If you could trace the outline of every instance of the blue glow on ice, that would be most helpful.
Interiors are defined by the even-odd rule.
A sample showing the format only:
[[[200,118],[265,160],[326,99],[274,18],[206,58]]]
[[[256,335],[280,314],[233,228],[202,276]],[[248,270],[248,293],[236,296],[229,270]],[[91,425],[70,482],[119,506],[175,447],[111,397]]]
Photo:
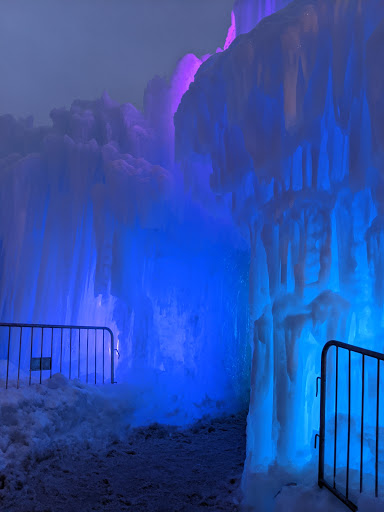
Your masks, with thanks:
[[[326,4],[296,0],[282,11],[264,21],[250,33],[235,40],[226,52],[200,68],[193,87],[186,94],[176,115],[176,151],[190,182],[194,183],[199,173],[198,155],[211,160],[210,183],[216,195],[233,198],[228,203],[234,219],[241,229],[248,232],[251,254],[250,277],[250,324],[253,329],[252,391],[248,429],[248,465],[251,470],[273,463],[300,466],[314,457],[313,442],[319,426],[319,402],[315,398],[315,379],[320,373],[320,352],[327,339],[338,339],[382,351],[384,290],[383,195],[383,140],[382,118],[383,72],[377,68],[377,55],[384,55],[383,6],[374,0],[361,3]],[[242,19],[235,11],[237,26]],[[367,421],[374,422],[374,416],[367,416]],[[192,153],[194,165],[189,164]]]
[[[57,108],[51,112],[52,127],[34,128],[31,119],[16,121],[10,116],[0,117],[0,277],[0,308],[2,320],[109,326],[114,332],[120,358],[116,360],[117,381],[142,380],[165,390],[158,407],[166,414],[169,407],[184,412],[185,422],[210,410],[234,410],[247,405],[249,394],[250,351],[249,342],[249,271],[250,249],[246,235],[234,223],[227,206],[230,198],[212,195],[210,176],[211,159],[203,160],[200,155],[189,157],[189,166],[196,171],[192,180],[174,164],[174,115],[186,91],[193,86],[198,69],[210,58],[187,55],[179,63],[169,83],[158,77],[149,82],[144,99],[144,114],[129,104],[118,105],[106,93],[97,101],[75,101],[69,110]],[[288,0],[261,2],[256,13],[249,2],[242,0],[235,5],[224,49],[231,47],[237,34],[245,31],[244,20],[254,25]],[[230,135],[237,145],[229,156],[234,171],[245,149],[245,140],[239,127],[234,126]],[[252,164],[251,158],[241,159],[242,172],[246,173]],[[3,335],[0,342],[1,358],[6,358],[6,339]],[[17,350],[11,350],[11,363],[17,365]],[[216,153],[214,160],[222,163],[224,155]],[[27,366],[28,358],[25,353],[21,359]],[[69,358],[69,348],[65,346],[64,355]],[[174,406],[168,402],[175,396]]]
[[[319,404],[315,397],[315,377],[320,374],[320,353],[326,340],[338,339],[382,351],[384,292],[383,70],[376,63],[384,54],[383,8],[377,0],[361,2],[318,2],[298,0],[235,41],[263,17],[287,2],[237,0],[225,51],[200,59],[190,55],[181,61],[170,84],[157,77],[147,86],[144,115],[130,105],[118,105],[106,95],[94,102],[75,101],[70,110],[52,111],[53,128],[33,129],[29,122],[0,117],[0,308],[2,320],[10,320],[108,325],[114,330],[121,356],[117,365],[117,380],[149,382],[156,387],[159,410],[170,423],[169,411],[182,412],[185,422],[210,410],[232,410],[246,405],[250,379],[251,395],[248,428],[248,467],[252,470],[275,463],[300,467],[313,457],[313,439],[318,430]],[[366,458],[373,454],[367,439]],[[374,411],[368,410],[366,418],[371,422]]]

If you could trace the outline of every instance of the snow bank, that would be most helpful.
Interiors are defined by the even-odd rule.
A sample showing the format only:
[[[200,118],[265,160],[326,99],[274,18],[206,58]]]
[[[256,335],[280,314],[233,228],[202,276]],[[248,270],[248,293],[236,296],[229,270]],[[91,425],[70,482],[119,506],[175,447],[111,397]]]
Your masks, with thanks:
[[[174,443],[173,437],[177,437],[179,429],[169,429],[154,425],[154,421],[166,425],[191,425],[195,419],[217,410],[217,404],[206,402],[199,411],[197,406],[194,414],[185,415],[185,408],[172,393],[175,383],[166,383],[157,376],[152,377],[132,375],[130,381],[121,385],[98,387],[85,385],[78,381],[69,381],[61,375],[57,374],[50,380],[43,381],[42,385],[34,385],[17,390],[12,388],[0,395],[0,480],[5,474],[8,488],[15,489],[29,482],[37,470],[35,466],[46,460],[59,463],[60,456],[68,458],[67,453],[72,453],[74,448],[81,453],[108,453],[107,448],[129,439],[132,451],[136,449],[135,443],[154,432],[158,434],[163,445],[156,448],[159,452],[155,456],[161,456],[161,450],[171,450],[170,446],[165,448],[164,444],[169,435],[169,443]],[[246,497],[241,509],[250,512],[298,512],[312,510],[316,512],[342,512],[346,508],[327,491],[319,489],[314,483],[316,479],[316,467],[309,466],[300,471],[294,468],[291,472],[275,466],[270,468],[268,473],[251,474],[247,472],[243,487],[246,491]],[[206,436],[212,430],[229,429],[230,421],[237,422],[232,420],[197,422],[189,432],[193,432],[189,442],[194,443],[194,453],[198,450],[198,457],[203,457],[198,448],[201,440],[198,434],[203,428]],[[384,505],[382,501],[363,496],[359,500],[359,510],[366,512],[378,512]],[[212,494],[223,488],[226,493],[234,487],[226,482],[216,482],[206,491]],[[168,395],[167,412],[166,416],[160,404],[164,399],[163,394]],[[131,427],[153,424],[148,431],[143,428],[130,432]],[[194,459],[188,459],[188,464],[195,464]],[[217,449],[226,449],[222,442]]]
[[[0,473],[16,470],[29,462],[48,458],[55,447],[64,450],[70,446],[92,447],[94,449],[102,449],[111,442],[125,438],[130,428],[158,423],[178,427],[190,425],[199,418],[209,414],[215,416],[226,411],[226,405],[216,403],[207,397],[203,403],[195,403],[188,388],[175,390],[175,382],[160,373],[147,375],[142,372],[132,372],[124,384],[97,386],[86,385],[78,380],[70,381],[60,374],[53,375],[52,379],[44,380],[41,385],[35,384],[17,389],[13,387],[14,382],[10,382],[11,387],[0,394]]]
[[[246,473],[244,480],[245,499],[243,504],[244,512],[306,512],[310,511],[317,512],[345,512],[348,508],[326,489],[320,489],[316,483],[317,475],[317,469],[314,464],[310,464],[300,470],[296,468],[282,468],[275,465],[270,467],[268,472],[256,473]],[[384,500],[371,497],[352,490],[353,498],[358,505],[359,512],[377,512],[384,509]]]
[[[0,400],[0,470],[19,465],[28,457],[37,458],[45,456],[53,446],[63,446],[90,441],[102,444],[122,434],[129,425],[130,418],[137,404],[134,394],[124,395],[124,400],[111,393],[107,388],[86,386],[78,381],[69,381],[59,373],[50,380],[43,381],[42,385],[34,385],[17,390],[11,388],[1,393]]]

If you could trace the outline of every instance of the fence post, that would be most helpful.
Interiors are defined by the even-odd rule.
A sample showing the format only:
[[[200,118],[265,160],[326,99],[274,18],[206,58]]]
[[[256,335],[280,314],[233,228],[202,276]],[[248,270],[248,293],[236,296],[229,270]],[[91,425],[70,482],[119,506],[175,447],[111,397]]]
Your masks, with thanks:
[[[115,383],[114,376],[114,350],[115,352],[114,345],[114,335],[111,329],[110,328],[106,328],[109,333],[110,333],[111,341],[111,384],[113,384]]]
[[[326,381],[326,377],[327,355],[329,347],[328,342],[324,347],[322,351],[321,360],[321,376],[320,399],[320,423],[319,446],[319,461],[318,480],[318,484],[321,488],[323,486],[324,476],[324,461],[325,439],[325,415]]]

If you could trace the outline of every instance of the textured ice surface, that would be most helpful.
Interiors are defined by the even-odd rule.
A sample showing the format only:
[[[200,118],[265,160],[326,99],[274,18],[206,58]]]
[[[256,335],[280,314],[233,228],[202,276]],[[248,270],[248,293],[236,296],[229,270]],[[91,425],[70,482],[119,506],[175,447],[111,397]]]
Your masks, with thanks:
[[[290,0],[235,0],[233,12],[235,20],[236,32],[236,36],[247,33],[253,29],[263,18],[269,16],[289,4]]]
[[[296,0],[280,12],[265,19],[249,34],[239,36],[225,53],[215,55],[201,66],[175,117],[177,158],[183,166],[190,188],[206,204],[226,203],[238,226],[248,238],[251,252],[249,304],[253,341],[252,386],[248,433],[248,459],[250,470],[275,461],[282,465],[304,462],[310,458],[315,434],[319,425],[319,404],[315,397],[315,378],[320,372],[320,351],[328,339],[339,339],[382,351],[384,291],[383,216],[384,182],[383,177],[383,70],[379,63],[384,49],[383,3],[376,1],[316,1]],[[202,186],[202,175],[210,177]],[[346,399],[339,412],[345,413]],[[339,385],[346,390],[346,379]],[[358,371],[352,381],[359,382]],[[342,375],[346,376],[344,360]]]
[[[121,357],[117,362],[117,379],[132,381],[138,375],[150,382],[167,382],[163,396],[174,396],[183,410],[239,406],[247,397],[248,367],[252,358],[250,415],[248,425],[248,468],[252,471],[274,462],[283,465],[306,463],[311,457],[314,436],[318,429],[318,403],[315,399],[315,379],[320,371],[320,352],[327,339],[337,338],[382,351],[384,287],[383,73],[381,63],[384,49],[384,7],[380,0],[296,0],[286,7],[287,2],[238,0],[234,7],[232,22],[224,48],[211,57],[187,55],[179,64],[170,83],[156,77],[145,91],[144,114],[129,105],[117,105],[106,94],[95,102],[75,101],[70,110],[52,111],[53,127],[34,129],[31,120],[17,121],[7,115],[0,118],[0,273],[0,309],[2,319],[106,324],[114,329]],[[259,20],[282,6],[283,10],[267,18],[248,34]],[[366,457],[373,460],[368,431]],[[5,340],[0,339],[1,358],[5,357]],[[169,404],[165,398],[158,402],[164,411]],[[250,333],[253,354],[246,348]]]
[[[69,110],[52,111],[53,127],[41,130],[6,117],[1,118],[2,132],[16,131],[9,143],[3,138],[3,157],[0,162],[0,218],[1,268],[0,309],[3,321],[27,321],[110,326],[114,331],[120,358],[116,360],[118,381],[125,380],[129,373],[140,370],[151,379],[163,371],[172,380],[176,395],[184,397],[183,408],[193,407],[193,403],[211,402],[236,408],[246,398],[247,376],[247,289],[249,258],[247,246],[232,227],[229,218],[214,217],[184,194],[178,170],[162,168],[163,154],[157,149],[161,143],[150,121],[130,105],[117,105],[105,94],[101,99],[93,102],[76,101]],[[6,358],[8,333],[4,328],[1,333],[0,358]],[[11,351],[12,363],[18,365],[18,343]]]
[[[126,380],[139,375],[152,383],[166,374],[168,391],[182,398],[181,408],[186,412],[203,403],[202,414],[214,404],[219,408],[242,407],[248,397],[250,359],[248,309],[249,244],[234,224],[232,217],[220,195],[213,196],[209,183],[210,162],[199,159],[198,199],[205,193],[206,204],[196,200],[196,191],[174,162],[174,115],[183,96],[193,82],[197,71],[209,57],[188,54],[179,62],[170,81],[155,76],[144,93],[144,113],[129,104],[118,105],[106,93],[97,101],[75,101],[69,110],[57,108],[51,112],[52,126],[34,128],[32,118],[17,121],[11,116],[0,116],[0,311],[2,321],[11,321],[107,325],[114,331],[120,358],[116,360],[117,381]],[[244,32],[281,4],[269,0],[258,2],[236,2],[224,49],[230,48],[237,34]],[[0,332],[0,380],[6,376],[7,331]],[[11,340],[11,369],[18,366],[17,332]],[[22,367],[28,368],[28,350],[21,357]],[[192,156],[188,164],[192,168],[196,165]],[[48,343],[43,353],[50,355]]]

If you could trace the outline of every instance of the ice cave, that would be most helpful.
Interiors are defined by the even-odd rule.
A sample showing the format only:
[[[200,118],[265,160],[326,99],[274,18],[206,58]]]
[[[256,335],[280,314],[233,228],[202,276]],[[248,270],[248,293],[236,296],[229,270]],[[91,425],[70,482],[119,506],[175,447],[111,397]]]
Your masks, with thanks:
[[[110,407],[113,401],[135,427],[152,424],[184,428],[204,419],[247,412],[245,464],[241,482],[242,499],[225,509],[207,501],[212,510],[301,511],[348,510],[329,493],[317,488],[317,473],[320,402],[317,390],[323,346],[332,339],[382,354],[384,347],[384,1],[378,0],[235,0],[226,40],[214,54],[186,55],[178,63],[170,80],[155,76],[145,89],[143,110],[113,100],[106,91],[96,100],[74,100],[71,107],[52,109],[50,126],[34,126],[33,118],[17,119],[4,111],[0,117],[0,322],[0,386],[11,383],[0,399],[0,430],[5,441],[0,443],[0,508],[9,470],[32,443],[17,448],[28,413],[25,405],[39,397],[44,410],[62,406],[46,404],[44,396],[59,385],[58,398],[70,411],[73,389],[56,374],[49,388],[29,387],[31,355],[51,357],[51,374],[72,372],[80,389],[96,356],[103,357],[103,367],[95,365],[92,378],[98,380],[112,357],[116,384],[111,385],[111,372],[105,378],[110,398],[84,398],[84,408]],[[339,443],[336,456],[342,461],[348,451],[348,476],[357,487],[363,461],[366,483],[376,474],[376,486],[384,480],[384,407],[380,392],[384,384],[384,367],[331,348],[328,358],[327,404],[337,410]],[[45,338],[38,329],[10,330],[7,323],[106,326],[114,333],[114,347],[107,347],[79,332],[75,343],[65,331],[59,355],[59,332]],[[40,412],[29,437],[46,446],[61,426]],[[384,510],[384,485],[376,495],[357,498],[360,511]],[[337,446],[325,443],[326,470],[331,473]],[[199,510],[201,505],[179,506],[152,510]],[[71,425],[83,420],[78,398]],[[327,410],[326,429],[334,428],[334,416]],[[109,409],[109,415],[118,426],[122,415]],[[333,476],[344,483],[345,466]],[[92,429],[81,431],[80,437],[94,436]],[[12,511],[41,510],[13,506]],[[44,381],[50,376],[49,370],[39,372]],[[43,438],[36,433],[50,425]],[[138,506],[121,510],[146,510]]]

